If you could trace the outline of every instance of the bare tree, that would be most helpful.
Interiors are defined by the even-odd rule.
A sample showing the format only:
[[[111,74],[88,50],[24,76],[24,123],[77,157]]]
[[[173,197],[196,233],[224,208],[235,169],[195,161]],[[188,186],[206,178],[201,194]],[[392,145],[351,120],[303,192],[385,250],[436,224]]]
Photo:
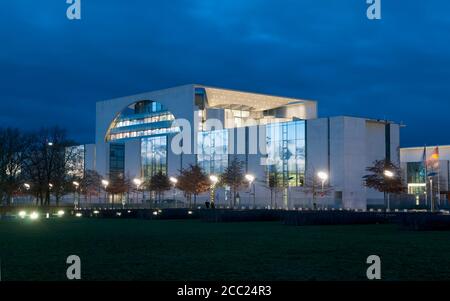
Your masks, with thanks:
[[[305,175],[305,180],[303,185],[302,190],[306,196],[311,195],[313,200],[313,208],[316,209],[317,207],[317,201],[318,197],[324,197],[330,195],[333,190],[333,187],[329,185],[329,182],[323,182],[318,176],[314,168],[310,168]]]
[[[127,174],[126,176],[117,176],[111,177],[110,182],[106,189],[107,192],[111,195],[112,203],[113,204],[115,204],[115,198],[118,197],[123,198],[125,194],[129,194],[129,192],[132,188],[132,184],[130,179]]]
[[[80,191],[84,196],[86,201],[88,198],[90,203],[92,202],[92,196],[99,197],[101,192],[101,185],[102,177],[97,171],[93,170],[86,170],[80,182]]]
[[[31,183],[32,190],[41,205],[50,205],[50,197],[53,193],[56,199],[56,204],[58,204],[62,196],[73,188],[72,182],[81,176],[75,170],[82,158],[78,149],[74,147],[75,143],[67,138],[65,130],[57,127],[47,129],[43,129],[32,135],[30,142],[28,154],[24,161],[23,165],[26,177]]]
[[[22,165],[29,149],[29,135],[20,132],[18,129],[7,128],[5,129],[0,129],[0,204],[5,200],[7,205],[10,205],[13,196],[19,192],[21,186],[24,182],[23,167]]]
[[[277,207],[277,195],[283,187],[283,182],[277,169],[276,166],[269,166],[269,167],[266,173],[267,179],[266,186],[270,191],[270,204],[271,208]]]
[[[199,165],[190,165],[188,169],[183,169],[178,177],[177,188],[183,191],[189,203],[189,207],[193,206],[192,205],[192,195],[194,198],[194,207],[196,204],[196,200],[198,195],[207,191],[211,188],[211,184],[207,176]]]
[[[219,182],[221,186],[229,186],[231,190],[232,194],[232,198],[230,200],[230,207],[236,206],[236,202],[237,194],[240,189],[246,182],[244,173],[243,162],[238,160],[235,156],[233,159],[220,177],[220,181]]]
[[[172,187],[169,178],[166,174],[161,171],[158,171],[157,173],[153,175],[145,185],[150,192],[155,192],[157,196],[158,201],[161,201],[164,192],[170,190]]]
[[[400,168],[391,162],[386,160],[378,160],[373,163],[373,166],[367,167],[366,171],[370,173],[363,177],[365,184],[365,186],[376,190],[384,193],[385,206],[386,204],[386,195],[389,193],[395,194],[399,194],[404,193],[406,189],[403,183],[402,177],[402,173]],[[389,171],[389,174],[385,173]]]

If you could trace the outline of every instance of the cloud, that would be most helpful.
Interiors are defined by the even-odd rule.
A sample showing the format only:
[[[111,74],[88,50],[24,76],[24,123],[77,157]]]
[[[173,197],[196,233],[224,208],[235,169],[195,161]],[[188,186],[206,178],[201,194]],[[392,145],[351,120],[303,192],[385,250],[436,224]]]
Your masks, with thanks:
[[[0,14],[0,78],[2,85],[0,92],[0,121],[2,125],[32,127],[47,124],[58,124],[69,128],[72,135],[83,142],[92,142],[94,138],[95,101],[189,83],[196,83],[318,100],[321,116],[353,115],[402,121],[409,126],[402,131],[402,144],[409,145],[448,143],[445,130],[449,126],[446,115],[450,108],[450,89],[447,82],[450,77],[450,43],[447,38],[450,22],[446,14],[450,7],[449,1],[416,2],[405,5],[396,1],[383,1],[382,21],[370,21],[365,17],[366,1],[305,0],[301,1],[249,0],[243,1],[231,0],[223,1],[201,0],[147,1],[82,1],[82,21],[70,21],[65,18],[66,1],[55,1],[38,4],[34,1],[19,0],[6,2]]]

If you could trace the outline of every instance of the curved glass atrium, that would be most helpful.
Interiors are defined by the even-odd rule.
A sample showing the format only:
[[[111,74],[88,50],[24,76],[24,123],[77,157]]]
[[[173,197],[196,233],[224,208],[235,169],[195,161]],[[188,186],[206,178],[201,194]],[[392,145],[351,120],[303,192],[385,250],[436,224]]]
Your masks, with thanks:
[[[133,138],[167,134],[180,131],[178,127],[172,127],[172,124],[175,118],[173,114],[167,110],[164,106],[157,102],[148,100],[144,100],[135,103],[123,110],[116,118],[113,122],[106,136],[106,141],[114,141]]]

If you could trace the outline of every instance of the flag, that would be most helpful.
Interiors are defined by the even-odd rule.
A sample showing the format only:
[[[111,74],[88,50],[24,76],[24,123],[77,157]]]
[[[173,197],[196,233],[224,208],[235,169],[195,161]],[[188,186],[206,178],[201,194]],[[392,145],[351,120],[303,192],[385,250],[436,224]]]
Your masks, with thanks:
[[[423,168],[423,174],[425,182],[426,182],[427,174],[428,176],[427,159],[427,150],[426,145],[423,150],[422,160]]]
[[[427,166],[435,171],[436,170],[439,168],[439,162],[440,156],[439,151],[439,147],[436,147],[431,155],[427,161]]]

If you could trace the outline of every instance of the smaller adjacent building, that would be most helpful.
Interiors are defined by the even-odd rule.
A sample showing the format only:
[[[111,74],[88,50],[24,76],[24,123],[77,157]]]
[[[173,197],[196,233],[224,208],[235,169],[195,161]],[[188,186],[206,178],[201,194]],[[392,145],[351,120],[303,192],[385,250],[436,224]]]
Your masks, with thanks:
[[[429,207],[432,201],[434,202],[437,207],[446,207],[449,205],[450,193],[450,145],[446,146],[418,147],[401,148],[400,153],[401,166],[403,173],[403,177],[408,190],[408,194],[414,198],[415,206],[424,206]]]

